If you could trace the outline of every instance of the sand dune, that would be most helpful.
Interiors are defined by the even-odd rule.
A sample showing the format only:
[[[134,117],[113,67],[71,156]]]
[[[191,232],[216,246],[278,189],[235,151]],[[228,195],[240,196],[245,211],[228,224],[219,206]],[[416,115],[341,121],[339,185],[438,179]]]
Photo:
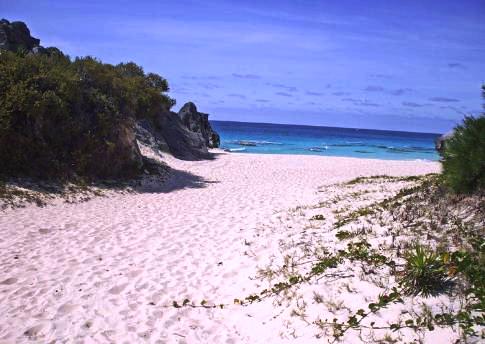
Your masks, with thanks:
[[[170,159],[168,163],[174,168],[171,178],[162,186],[148,188],[143,192],[99,197],[84,203],[74,204],[59,203],[42,208],[30,205],[25,208],[4,210],[0,217],[0,343],[96,342],[130,343],[139,342],[164,343],[249,343],[286,341],[279,337],[277,325],[269,320],[274,315],[270,303],[256,304],[250,307],[227,307],[223,309],[188,308],[171,308],[173,301],[181,302],[186,298],[198,304],[203,300],[212,303],[232,303],[234,298],[245,296],[259,289],[258,281],[250,278],[255,275],[258,266],[267,262],[275,251],[277,243],[272,234],[278,224],[277,217],[290,208],[316,201],[318,187],[366,175],[413,175],[439,171],[439,163],[430,162],[373,160],[311,156],[230,154],[220,153],[214,161],[188,162]]]

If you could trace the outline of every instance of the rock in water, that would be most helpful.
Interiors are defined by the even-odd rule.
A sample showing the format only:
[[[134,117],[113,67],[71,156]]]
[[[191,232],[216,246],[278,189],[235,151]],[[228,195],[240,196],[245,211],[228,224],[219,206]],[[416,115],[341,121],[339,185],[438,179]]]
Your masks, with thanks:
[[[188,102],[181,108],[178,114],[183,124],[192,132],[200,134],[206,144],[208,148],[215,148],[219,147],[220,143],[220,137],[218,133],[213,130],[208,119],[208,114],[198,112],[196,107],[194,103]]]

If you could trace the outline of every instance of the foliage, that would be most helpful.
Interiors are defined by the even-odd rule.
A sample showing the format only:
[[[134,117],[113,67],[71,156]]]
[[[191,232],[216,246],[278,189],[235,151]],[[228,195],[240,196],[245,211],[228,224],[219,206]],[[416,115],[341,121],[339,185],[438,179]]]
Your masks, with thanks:
[[[467,193],[472,192],[477,189],[485,189],[485,113],[477,117],[465,117],[462,123],[455,128],[454,135],[446,141],[443,157],[443,175],[446,183],[451,189],[457,193]],[[482,88],[485,99],[485,84]]]
[[[350,232],[345,230],[341,230],[337,232],[335,236],[340,240],[343,240],[351,238],[354,235]]]
[[[443,272],[448,270],[448,274],[461,279],[466,288],[463,292],[465,297],[465,303],[459,310],[433,314],[426,312],[396,323],[392,323],[384,326],[376,326],[374,322],[369,323],[371,329],[389,329],[395,331],[405,328],[411,328],[417,331],[424,329],[432,331],[438,326],[448,326],[459,325],[465,337],[483,337],[485,333],[479,334],[478,328],[485,326],[485,263],[484,259],[485,247],[485,241],[482,237],[474,240],[474,249],[465,251],[457,251],[440,254],[425,249],[418,245],[407,259],[405,274],[416,284],[400,283],[400,288],[393,287],[392,293],[380,295],[377,301],[368,305],[370,312],[360,309],[354,314],[349,316],[347,321],[339,322],[335,319],[329,323],[322,321],[316,322],[319,327],[332,326],[334,338],[339,339],[350,329],[358,330],[365,325],[360,324],[366,317],[383,309],[394,303],[403,303],[403,297],[410,294],[427,296],[431,296],[440,290],[449,280]],[[429,276],[435,283],[427,283],[424,276]],[[422,290],[424,285],[430,292],[426,293]],[[417,270],[421,274],[417,274],[414,266],[420,266]]]
[[[335,228],[339,228],[358,219],[360,217],[367,216],[373,214],[374,214],[375,211],[372,206],[367,206],[358,209],[350,213],[344,217],[339,219],[334,224]]]
[[[404,293],[410,295],[422,295],[426,297],[437,294],[441,291],[449,284],[450,278],[445,267],[444,260],[440,255],[433,252],[420,245],[417,245],[405,255],[406,262],[406,266],[400,281],[400,284]]]
[[[278,303],[282,298],[301,297],[294,294],[301,284],[328,278],[337,278],[348,269],[349,264],[341,265],[346,262],[360,266],[365,274],[385,271],[394,283],[382,285],[383,292],[365,307],[352,311],[344,318],[316,319],[313,323],[325,333],[330,329],[335,341],[342,340],[347,331],[353,330],[362,333],[362,329],[368,329],[371,333],[377,330],[399,331],[404,328],[418,332],[433,331],[438,327],[458,327],[465,342],[471,337],[483,337],[485,332],[480,332],[485,324],[485,240],[483,234],[483,209],[480,197],[451,194],[442,184],[442,178],[436,174],[395,180],[417,182],[413,185],[403,188],[393,196],[351,212],[332,226],[339,241],[354,238],[354,232],[339,229],[341,223],[350,225],[363,217],[379,217],[384,213],[390,215],[388,220],[393,237],[420,233],[423,224],[422,219],[426,218],[430,224],[425,238],[432,236],[438,240],[436,250],[417,245],[407,250],[403,257],[399,249],[408,247],[405,240],[388,245],[374,247],[363,237],[361,241],[348,242],[345,248],[332,253],[318,254],[312,258],[306,257],[299,265],[310,265],[301,276],[292,267],[285,270],[287,279],[277,283],[257,294],[253,294],[242,300],[237,299],[239,305],[248,305],[254,302],[260,302],[269,297],[278,297]],[[430,297],[449,290],[454,297],[459,299],[459,306],[444,307],[437,311],[424,307],[422,311],[404,313],[398,320],[376,323],[371,316],[397,303],[407,303],[410,296]],[[379,176],[363,179],[357,182],[373,183],[378,178],[386,182],[392,179]],[[463,216],[463,220],[455,216],[455,211]],[[407,234],[399,233],[405,227]],[[399,221],[403,228],[396,226]],[[431,223],[435,223],[437,227],[431,227]]]
[[[145,74],[142,68],[133,63],[115,65],[105,64],[91,57],[77,58],[73,60],[59,51],[48,54],[33,54],[2,52],[0,57],[0,174],[8,176],[65,177],[75,174],[83,176],[110,177],[112,172],[107,156],[120,156],[122,171],[129,175],[138,171],[139,167],[128,156],[118,155],[117,143],[124,132],[129,131],[135,118],[143,118],[155,116],[163,108],[169,108],[175,102],[167,96],[168,86],[166,80],[155,74]]]
[[[422,177],[420,176],[410,176],[400,177],[385,175],[372,175],[374,176],[369,176],[367,177],[363,176],[355,178],[345,183],[345,185],[355,185],[363,183],[371,183],[375,181],[385,180],[390,181],[403,181],[408,182],[417,181]]]

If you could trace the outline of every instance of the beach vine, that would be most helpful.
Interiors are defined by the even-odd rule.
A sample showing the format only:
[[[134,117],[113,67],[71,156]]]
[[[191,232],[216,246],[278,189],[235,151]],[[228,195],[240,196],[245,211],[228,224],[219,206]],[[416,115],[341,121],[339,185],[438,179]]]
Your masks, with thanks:
[[[450,327],[459,328],[463,340],[472,337],[485,338],[485,244],[482,222],[485,216],[481,207],[483,200],[482,195],[471,200],[465,197],[447,195],[442,189],[440,175],[426,175],[418,177],[390,177],[384,176],[362,177],[344,184],[345,187],[393,182],[403,184],[394,195],[350,211],[337,213],[331,227],[337,241],[346,243],[344,247],[333,252],[325,247],[317,247],[310,256],[306,255],[304,261],[297,262],[287,259],[282,267],[267,274],[273,277],[281,274],[285,277],[258,292],[234,299],[232,303],[221,303],[193,302],[187,299],[171,304],[176,308],[188,307],[214,309],[224,309],[233,305],[245,307],[270,299],[293,299],[297,295],[292,291],[306,284],[318,283],[323,279],[348,277],[348,266],[359,266],[365,275],[380,274],[391,276],[394,283],[383,285],[384,291],[365,307],[352,311],[343,303],[336,306],[350,310],[345,318],[316,319],[310,322],[322,333],[316,337],[329,337],[336,341],[342,340],[348,331],[390,331],[394,333],[406,329],[421,333],[434,330],[438,327]],[[436,312],[423,305],[422,310],[410,312],[397,320],[384,323],[371,317],[395,304],[402,304],[415,296],[424,299],[442,294],[453,295],[460,300],[460,307]],[[371,246],[367,234],[372,233],[373,220],[378,220],[379,225],[390,227],[392,242],[389,247]],[[467,212],[451,212],[447,210],[450,204],[465,204]],[[363,227],[352,231],[349,227],[365,220],[370,222],[370,230]],[[317,221],[323,225],[329,221],[325,215],[310,217],[310,221]],[[431,238],[425,245],[415,240],[427,232],[425,238]],[[416,238],[410,242],[398,239],[405,231],[408,238]],[[301,315],[304,322],[304,309],[292,312],[293,315]],[[296,274],[295,266],[304,271]],[[317,303],[324,302],[316,294]],[[353,196],[357,197],[363,193],[353,192]]]

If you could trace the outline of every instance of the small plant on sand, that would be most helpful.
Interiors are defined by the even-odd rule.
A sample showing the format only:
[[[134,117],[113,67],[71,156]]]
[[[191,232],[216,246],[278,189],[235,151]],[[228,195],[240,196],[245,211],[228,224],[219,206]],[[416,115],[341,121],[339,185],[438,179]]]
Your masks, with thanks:
[[[345,240],[350,238],[354,236],[353,235],[351,232],[345,230],[341,230],[337,232],[335,236],[340,240]]]
[[[339,228],[358,219],[360,217],[364,217],[375,214],[374,205],[375,207],[374,203],[373,205],[361,207],[356,210],[351,212],[347,215],[340,218],[335,222],[334,226],[335,228]]]
[[[442,257],[436,253],[429,250],[422,246],[417,245],[405,255],[406,262],[406,266],[400,281],[400,284],[404,292],[409,295],[422,295],[425,297],[436,294],[443,290],[449,285],[450,281],[444,261]]]
[[[316,220],[321,221],[325,220],[325,217],[323,215],[319,214],[315,215],[310,219],[312,220]]]

